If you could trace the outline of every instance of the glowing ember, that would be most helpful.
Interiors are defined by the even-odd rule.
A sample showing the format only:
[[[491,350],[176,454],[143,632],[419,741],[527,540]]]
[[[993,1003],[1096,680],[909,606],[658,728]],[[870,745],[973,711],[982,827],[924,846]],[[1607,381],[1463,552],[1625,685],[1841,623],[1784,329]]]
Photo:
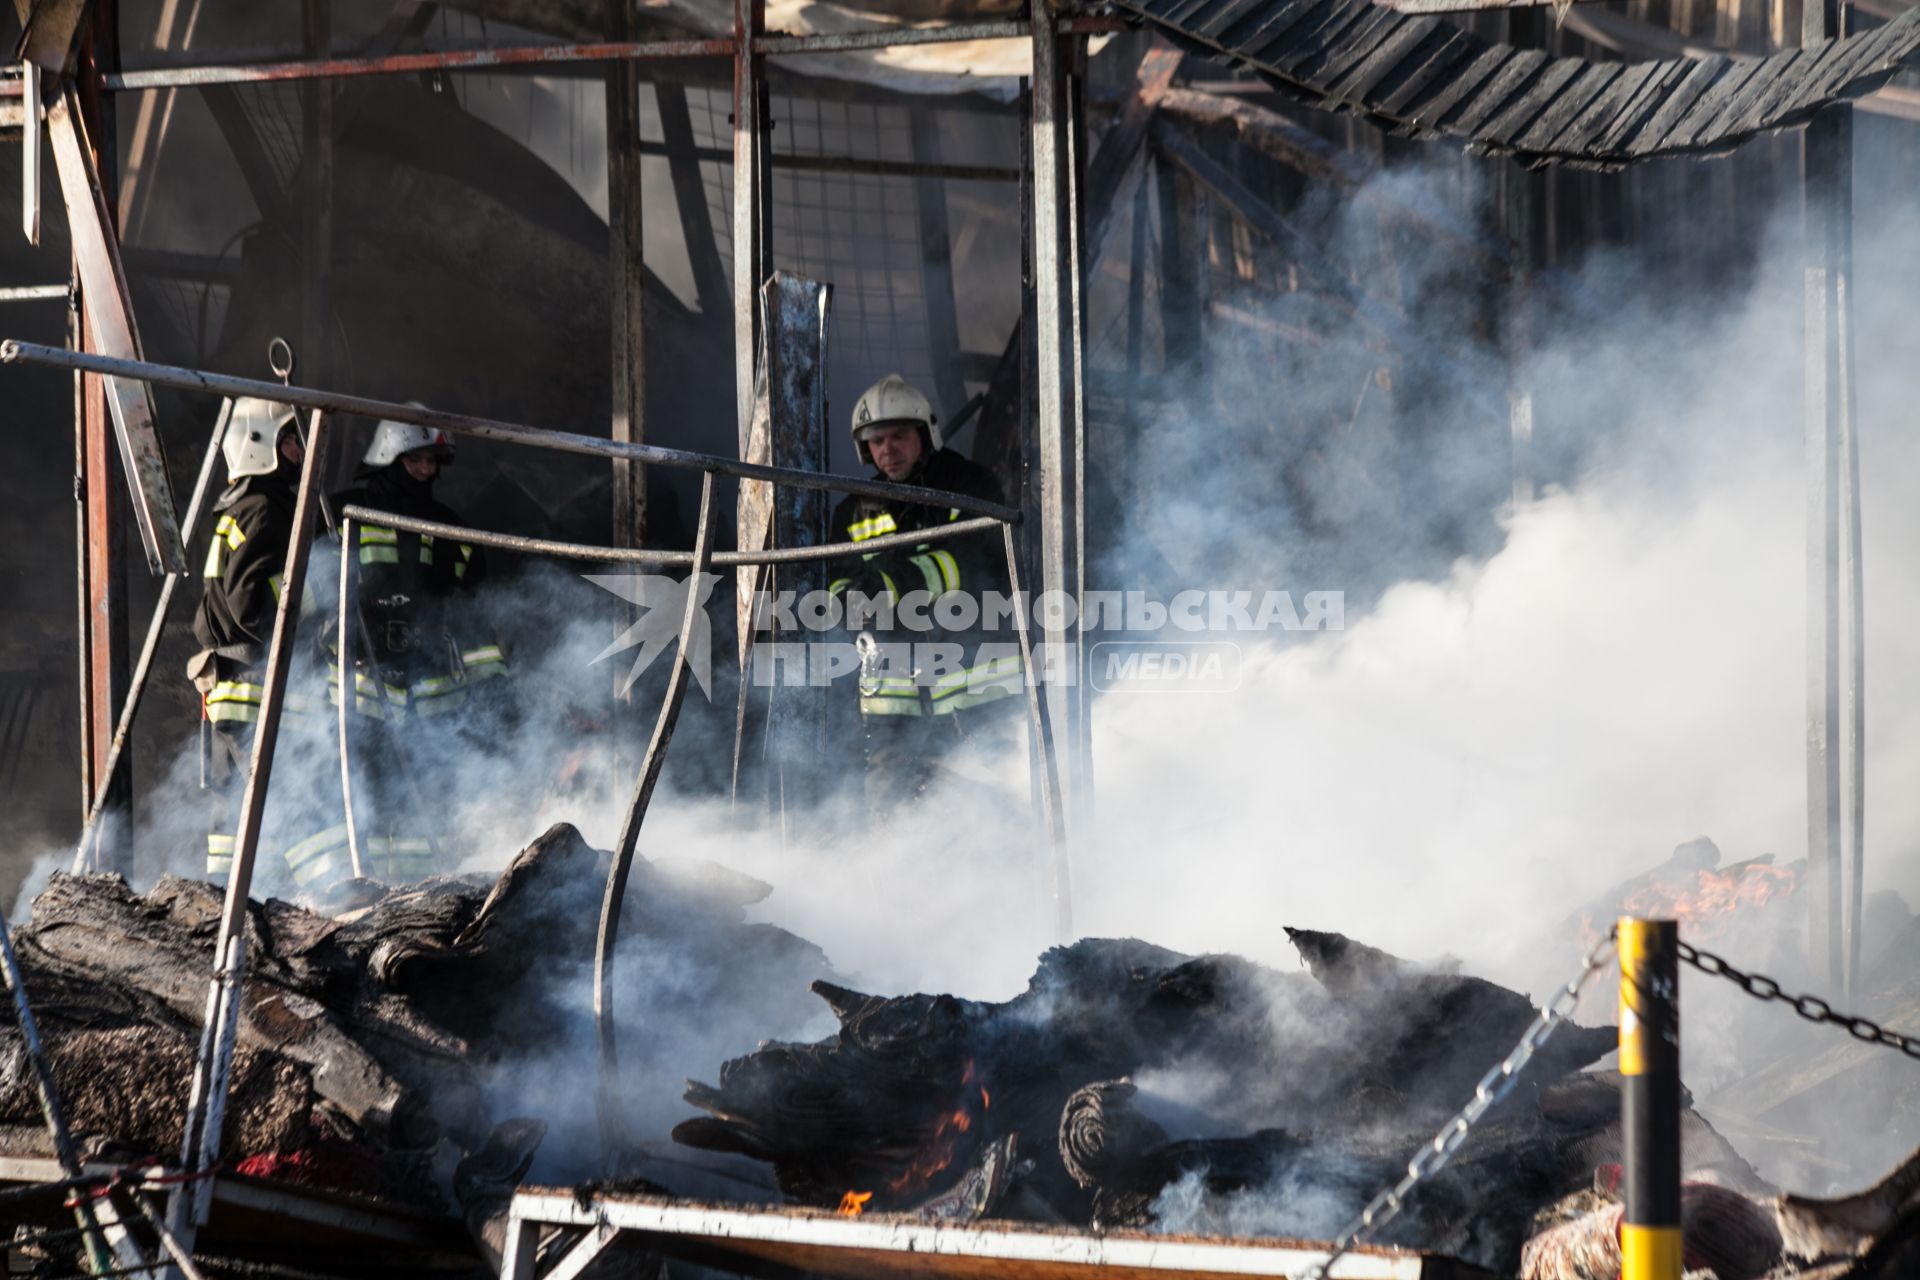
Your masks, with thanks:
[[[841,1215],[852,1217],[862,1215],[867,1204],[873,1198],[874,1192],[858,1192],[850,1190],[844,1194],[837,1211]]]
[[[991,1105],[990,1096],[987,1089],[981,1085],[980,1092],[983,1109],[989,1109]]]

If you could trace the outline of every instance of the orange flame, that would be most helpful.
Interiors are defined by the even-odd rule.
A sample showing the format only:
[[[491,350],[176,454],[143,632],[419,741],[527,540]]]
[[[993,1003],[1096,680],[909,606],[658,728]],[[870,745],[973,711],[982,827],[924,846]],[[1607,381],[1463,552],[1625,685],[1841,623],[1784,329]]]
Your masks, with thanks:
[[[980,1092],[983,1109],[990,1109],[991,1103],[990,1096],[987,1089],[981,1085]]]
[[[1652,919],[1674,919],[1690,937],[1713,939],[1724,935],[1740,912],[1756,910],[1775,900],[1799,891],[1804,872],[1799,869],[1755,862],[1722,869],[1704,869],[1674,879],[1658,878],[1620,899],[1619,914]],[[1579,922],[1583,946],[1589,945],[1612,921],[1600,921],[1587,914]]]
[[[873,1198],[874,1192],[858,1192],[849,1190],[844,1194],[837,1211],[840,1215],[852,1217],[862,1215],[867,1204]]]
[[[964,1065],[962,1077],[963,1097],[961,1105],[939,1117],[930,1138],[915,1155],[901,1176],[888,1182],[890,1190],[897,1192],[924,1185],[951,1165],[955,1157],[959,1135],[970,1133],[974,1120],[965,1086],[973,1084],[975,1077],[975,1063],[969,1058]],[[990,1105],[990,1098],[985,1086],[978,1086],[983,1108]]]

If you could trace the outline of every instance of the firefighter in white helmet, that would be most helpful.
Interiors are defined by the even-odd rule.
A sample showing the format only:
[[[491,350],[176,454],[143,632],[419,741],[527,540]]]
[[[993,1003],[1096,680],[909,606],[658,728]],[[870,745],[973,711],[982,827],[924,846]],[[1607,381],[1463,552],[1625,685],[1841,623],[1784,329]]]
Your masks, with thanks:
[[[848,627],[856,632],[862,655],[859,694],[869,809],[882,815],[924,793],[948,752],[1002,720],[1024,687],[1016,634],[988,632],[983,621],[958,630],[938,624],[936,613],[955,620],[975,612],[984,619],[986,596],[1009,590],[1000,537],[990,532],[853,554],[838,564],[829,590],[849,604]],[[876,468],[874,478],[1001,502],[1001,489],[990,472],[944,446],[935,412],[928,398],[896,373],[872,385],[854,405],[851,428],[859,460]],[[853,495],[839,503],[829,527],[835,539],[858,543],[932,528],[964,518],[958,509]],[[860,598],[920,606],[896,610],[891,627],[860,616]],[[936,610],[939,598],[953,592],[969,593],[980,610]]]
[[[231,870],[240,791],[262,698],[265,660],[291,535],[303,446],[293,407],[252,397],[230,403],[221,443],[229,483],[212,508],[218,517],[203,569],[203,592],[192,626],[200,647],[186,670],[200,692],[208,747],[206,781],[215,798],[215,814],[207,836],[206,867],[208,878],[222,884]],[[291,698],[282,724],[289,726],[312,709]]]
[[[429,727],[451,728],[507,669],[503,652],[470,613],[470,594],[485,578],[484,550],[463,541],[358,522],[344,556],[354,557],[359,611],[372,652],[362,642],[356,621],[333,645],[347,656],[330,671],[330,696],[338,705],[344,670],[350,671],[355,724],[356,817],[360,825],[364,871],[388,883],[412,882],[436,872],[427,833],[436,818],[419,807],[434,791],[430,776],[435,758],[460,749],[455,743],[430,737]],[[465,523],[458,513],[433,497],[434,483],[455,455],[451,438],[442,430],[386,419],[376,428],[353,487],[331,497],[334,512],[355,506],[452,525]],[[302,891],[317,895],[351,874],[344,823],[288,850],[289,871]],[[402,771],[418,776],[419,789],[407,786]]]

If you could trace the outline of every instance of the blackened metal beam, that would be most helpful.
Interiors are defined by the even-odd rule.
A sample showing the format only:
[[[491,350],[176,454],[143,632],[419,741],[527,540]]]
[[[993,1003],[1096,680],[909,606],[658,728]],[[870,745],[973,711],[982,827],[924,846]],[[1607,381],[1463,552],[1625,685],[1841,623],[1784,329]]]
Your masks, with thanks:
[[[606,67],[605,92],[609,238],[609,298],[612,386],[610,436],[614,441],[645,443],[646,369],[642,164],[638,148],[640,131],[639,66],[631,60]],[[644,472],[638,463],[619,459],[613,469],[612,519],[613,545],[623,547],[644,546],[647,516]],[[609,40],[627,41],[633,29],[633,0],[606,0]]]
[[[302,260],[301,355],[309,379],[324,384],[332,381],[331,354],[333,332],[331,303],[334,176],[334,85],[323,80],[301,85],[302,155],[297,186]],[[310,56],[324,57],[332,41],[332,0],[301,0],[303,41]]]
[[[758,291],[770,268],[769,244],[770,202],[767,138],[767,100],[763,58],[753,54],[753,47],[764,31],[765,0],[734,0],[734,72],[732,102],[732,261],[737,429],[740,456],[747,456],[754,394],[754,367],[759,320]]]

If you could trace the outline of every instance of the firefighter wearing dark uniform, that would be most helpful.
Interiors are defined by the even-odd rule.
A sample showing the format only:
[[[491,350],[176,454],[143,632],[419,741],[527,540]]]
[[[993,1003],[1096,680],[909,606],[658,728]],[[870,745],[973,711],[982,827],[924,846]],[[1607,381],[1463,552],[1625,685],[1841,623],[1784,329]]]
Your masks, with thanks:
[[[964,591],[983,607],[989,594],[1003,594],[1009,589],[1000,539],[990,532],[857,554],[836,565],[830,592],[851,602],[854,593],[901,602],[914,592],[926,592],[926,629],[914,629],[897,613],[890,628],[849,616],[862,656],[858,699],[865,747],[868,807],[880,815],[923,794],[947,752],[1001,722],[1022,689],[1023,670],[1014,633],[988,631],[984,618],[958,631],[938,624],[935,605],[944,594]],[[860,460],[875,467],[875,479],[942,490],[995,502],[1004,500],[990,472],[945,447],[928,398],[895,374],[870,387],[854,407],[852,430]],[[853,495],[838,504],[829,529],[834,539],[855,542],[933,528],[964,518],[959,510]],[[968,615],[941,610],[950,621]]]
[[[451,727],[488,683],[507,673],[504,652],[490,639],[460,641],[464,619],[455,601],[485,579],[484,551],[472,544],[356,522],[353,545],[341,551],[354,559],[358,607],[366,623],[371,656],[356,631],[333,642],[351,655],[354,723],[353,765],[365,784],[356,788],[356,813],[363,838],[363,872],[390,883],[411,882],[435,873],[428,824],[435,820],[418,807],[435,789],[430,775],[438,757],[459,752],[449,741],[426,744],[429,727]],[[354,505],[447,524],[463,523],[458,514],[432,496],[439,469],[452,461],[452,443],[443,431],[395,421],[381,422],[364,457],[356,486],[331,498],[335,512]],[[297,884],[316,891],[351,874],[343,823],[288,851],[289,868]],[[341,664],[329,667],[329,700],[338,707]],[[401,770],[411,772],[420,791],[407,787]]]
[[[203,592],[192,628],[201,648],[188,665],[188,674],[200,691],[210,738],[208,786],[215,796],[216,812],[207,837],[206,868],[208,879],[223,884],[231,871],[242,785],[263,694],[265,661],[292,531],[302,449],[291,406],[245,397],[232,404],[221,443],[230,483],[213,507],[218,518],[203,570]],[[305,699],[289,694],[282,725],[297,730],[315,711]]]

